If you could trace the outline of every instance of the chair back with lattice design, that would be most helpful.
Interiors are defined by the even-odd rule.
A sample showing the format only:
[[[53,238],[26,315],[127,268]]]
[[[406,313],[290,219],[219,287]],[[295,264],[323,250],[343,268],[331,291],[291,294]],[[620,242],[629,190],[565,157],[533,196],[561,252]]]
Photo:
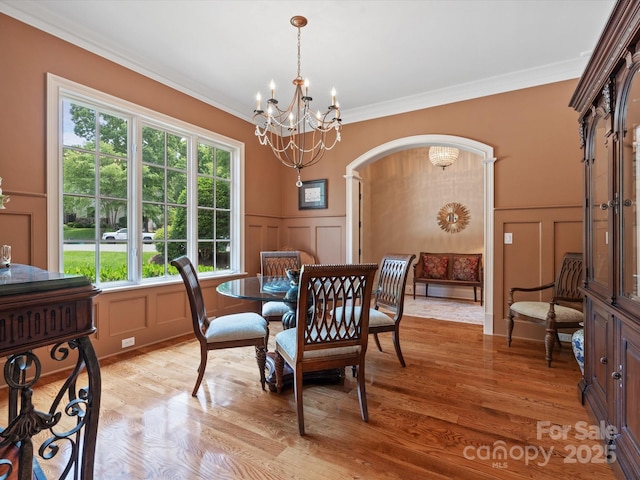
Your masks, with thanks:
[[[583,297],[579,289],[583,283],[583,257],[581,253],[575,253],[566,253],[563,257],[560,269],[555,280],[553,302],[561,304],[566,303],[582,303]]]
[[[261,274],[265,277],[285,277],[287,269],[299,269],[301,264],[300,259],[300,253],[297,251],[260,251],[261,261]]]
[[[381,307],[385,310],[393,312],[398,319],[402,316],[404,301],[405,289],[410,267],[415,258],[415,254],[388,254],[383,257],[378,275],[378,281],[377,288],[375,292],[375,308]]]
[[[300,265],[307,264],[313,264],[317,263],[314,255],[304,250],[300,250],[289,246],[280,247],[280,251],[298,251],[300,255]]]
[[[177,268],[184,282],[186,289],[189,301],[192,318],[192,323],[194,332],[199,341],[204,341],[206,344],[206,339],[204,335],[210,324],[210,322],[206,314],[206,309],[201,289],[195,268],[187,256],[182,256],[171,261],[171,265]]]
[[[304,361],[304,351],[327,349],[336,349],[330,354],[346,357],[353,357],[366,352],[369,320],[369,308],[377,264],[351,264],[349,265],[303,265],[300,277],[297,316],[297,360]],[[327,357],[315,357],[316,361],[326,361]]]

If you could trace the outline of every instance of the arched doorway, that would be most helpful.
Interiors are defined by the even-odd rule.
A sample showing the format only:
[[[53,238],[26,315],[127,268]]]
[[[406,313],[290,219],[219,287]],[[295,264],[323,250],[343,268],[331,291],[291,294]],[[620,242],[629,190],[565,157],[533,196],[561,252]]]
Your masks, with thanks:
[[[484,308],[484,334],[493,335],[493,282],[494,274],[493,270],[494,246],[494,164],[493,147],[467,138],[447,135],[418,135],[394,140],[378,146],[365,153],[347,165],[345,177],[346,181],[346,228],[347,262],[360,262],[360,231],[358,227],[361,215],[360,208],[361,183],[362,179],[358,173],[358,169],[375,162],[389,154],[408,149],[437,145],[454,147],[471,152],[479,157],[483,165],[484,215],[484,291],[485,295]]]

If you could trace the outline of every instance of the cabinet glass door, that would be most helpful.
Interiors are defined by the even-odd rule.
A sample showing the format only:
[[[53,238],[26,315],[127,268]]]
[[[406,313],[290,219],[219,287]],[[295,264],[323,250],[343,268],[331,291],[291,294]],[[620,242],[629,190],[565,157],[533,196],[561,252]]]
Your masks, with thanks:
[[[640,193],[637,187],[637,180],[640,174],[640,73],[636,73],[630,87],[627,104],[627,113],[625,121],[621,167],[619,179],[619,191],[616,196],[616,205],[620,213],[621,245],[620,266],[621,296],[640,303],[640,278],[638,274],[640,270],[638,250],[639,224],[639,216],[638,201],[640,201]]]
[[[596,117],[595,134],[593,138],[593,152],[590,169],[591,214],[589,219],[590,223],[589,234],[591,242],[591,257],[590,281],[601,285],[604,290],[609,290],[609,250],[610,238],[609,224],[610,206],[609,155],[610,139],[607,118]]]

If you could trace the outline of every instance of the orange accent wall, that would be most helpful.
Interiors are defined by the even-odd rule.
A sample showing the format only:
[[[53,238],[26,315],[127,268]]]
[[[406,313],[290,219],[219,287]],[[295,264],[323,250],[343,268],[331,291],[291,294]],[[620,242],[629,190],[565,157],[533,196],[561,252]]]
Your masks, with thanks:
[[[8,209],[0,213],[0,242],[13,244],[13,261],[46,268],[46,76],[48,72],[244,142],[246,155],[245,242],[246,271],[251,275],[259,271],[259,251],[287,245],[312,252],[320,263],[345,260],[345,166],[374,147],[398,138],[426,134],[444,134],[465,137],[493,146],[497,160],[495,166],[495,263],[494,324],[496,334],[503,334],[506,279],[515,282],[531,280],[529,272],[542,283],[552,280],[556,259],[566,245],[581,245],[581,228],[558,228],[558,223],[581,226],[582,172],[576,113],[567,106],[577,80],[566,81],[350,124],[345,120],[341,142],[318,164],[303,171],[303,180],[328,178],[328,209],[299,211],[295,171],[282,167],[265,147],[258,145],[251,124],[192,97],[0,13],[0,64],[4,73],[0,77],[0,174],[5,192],[13,197]],[[97,302],[101,328],[109,321],[109,300],[135,302],[141,318],[132,323],[142,326],[137,334],[137,346],[191,331],[185,303],[183,319],[170,318],[171,329],[158,328],[157,310],[162,295],[181,290],[180,285],[146,293],[147,303],[139,303],[140,289],[128,299],[126,294],[102,294]],[[502,246],[503,229],[522,224],[536,225],[536,239],[515,237],[514,245]],[[120,351],[120,336],[101,330],[98,353],[106,356]],[[213,288],[209,298],[211,314],[220,314],[246,307],[236,302],[218,302]],[[523,331],[528,338],[542,338],[544,331]],[[403,204],[395,209],[402,215]],[[113,311],[122,311],[114,304]]]

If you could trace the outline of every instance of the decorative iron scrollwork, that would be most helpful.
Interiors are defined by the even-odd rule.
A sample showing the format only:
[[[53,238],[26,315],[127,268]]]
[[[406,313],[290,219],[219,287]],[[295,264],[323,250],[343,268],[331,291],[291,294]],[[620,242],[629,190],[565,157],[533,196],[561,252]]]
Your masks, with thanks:
[[[31,387],[39,381],[41,374],[41,363],[37,356],[31,351],[13,355],[5,362],[4,373],[6,383],[20,403],[20,412],[14,405],[12,419],[7,427],[0,432],[0,446],[12,443],[30,444],[32,437],[43,431],[48,431],[49,435],[39,446],[37,451],[41,459],[50,460],[57,456],[62,462],[56,466],[60,473],[59,478],[65,478],[73,470],[84,471],[86,458],[81,457],[84,449],[94,450],[95,438],[88,440],[91,444],[86,444],[86,429],[91,425],[96,426],[99,404],[99,367],[88,337],[82,337],[77,339],[55,344],[50,353],[51,358],[56,361],[67,360],[72,352],[77,352],[76,365],[60,387],[47,412],[40,412],[35,409],[32,400],[33,391]],[[10,466],[5,467],[4,459],[0,459],[0,465],[3,469],[0,478],[5,478],[14,468]],[[90,385],[97,389],[97,395],[87,386],[78,386],[79,382],[86,378]]]
[[[20,414],[14,415],[7,427],[0,432],[0,445],[22,442],[31,438],[43,430],[51,427],[58,421],[59,415],[53,415],[35,410],[32,400],[33,392],[31,388],[39,379],[41,375],[41,364],[36,355],[30,351],[22,353],[11,355],[5,364],[4,371],[5,380],[9,388],[20,393]],[[33,376],[29,379],[29,372],[33,368]]]

